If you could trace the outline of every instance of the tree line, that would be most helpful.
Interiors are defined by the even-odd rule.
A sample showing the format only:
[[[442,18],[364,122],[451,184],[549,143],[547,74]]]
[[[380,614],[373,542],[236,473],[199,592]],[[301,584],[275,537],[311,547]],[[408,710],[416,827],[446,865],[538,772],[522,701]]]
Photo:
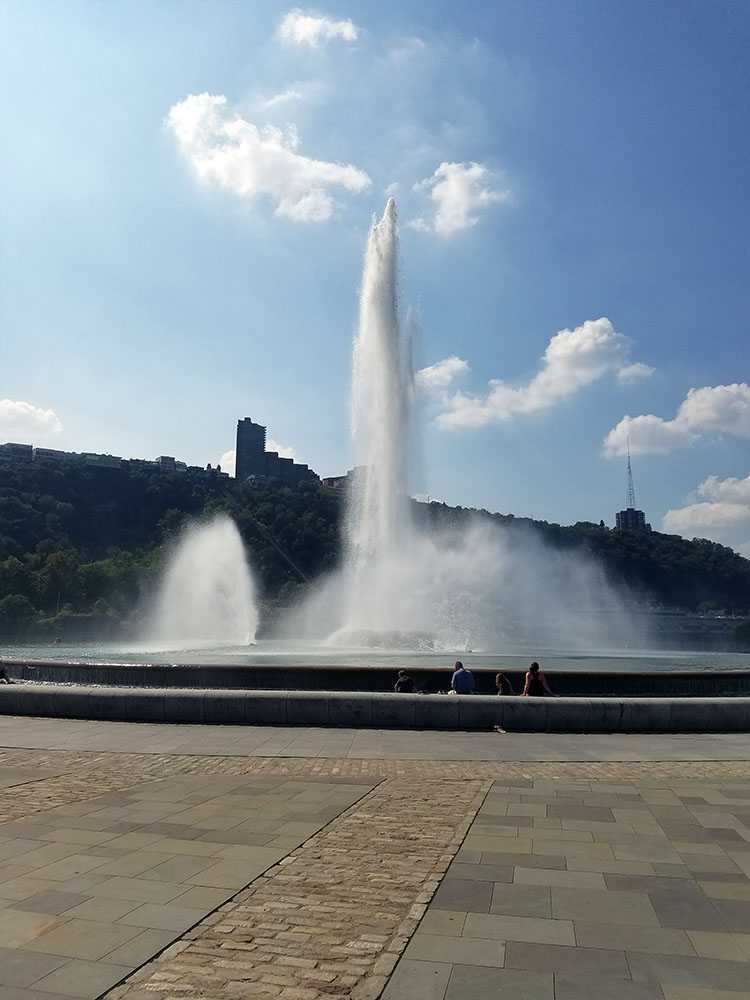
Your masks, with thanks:
[[[75,462],[47,463],[39,461],[27,464],[0,463],[0,636],[119,635],[136,624],[155,587],[165,558],[187,522],[225,512],[234,518],[250,553],[267,622],[301,595],[308,582],[335,567],[341,555],[342,496],[312,480],[291,487],[271,480],[245,484],[207,472],[165,472],[138,468],[108,469],[83,466]],[[710,541],[653,533],[623,533],[587,521],[568,526],[435,503],[414,505],[417,520],[436,527],[459,527],[472,517],[489,518],[513,535],[531,531],[555,548],[582,551],[600,561],[614,584],[625,584],[636,600],[689,611],[723,609],[750,615],[750,562],[726,547]]]

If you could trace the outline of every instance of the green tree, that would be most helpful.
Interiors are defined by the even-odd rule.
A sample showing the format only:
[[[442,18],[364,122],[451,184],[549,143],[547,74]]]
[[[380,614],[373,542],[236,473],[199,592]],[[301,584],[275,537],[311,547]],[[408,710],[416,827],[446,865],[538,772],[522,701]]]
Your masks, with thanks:
[[[23,629],[35,616],[35,608],[28,598],[19,594],[12,594],[0,599],[0,632],[13,634]]]

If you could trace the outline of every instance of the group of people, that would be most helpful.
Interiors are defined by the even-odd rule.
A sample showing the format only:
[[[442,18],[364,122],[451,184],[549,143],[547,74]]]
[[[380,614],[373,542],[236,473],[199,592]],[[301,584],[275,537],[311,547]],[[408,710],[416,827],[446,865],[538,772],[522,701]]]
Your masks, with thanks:
[[[534,661],[526,672],[524,685],[521,695],[529,697],[554,696],[539,663]],[[465,667],[461,661],[456,661],[451,679],[450,692],[461,695],[475,693],[475,681],[472,672]],[[399,673],[394,689],[396,693],[416,693],[414,679],[403,668]],[[516,694],[509,679],[501,672],[497,672],[495,679],[496,694],[507,696]]]

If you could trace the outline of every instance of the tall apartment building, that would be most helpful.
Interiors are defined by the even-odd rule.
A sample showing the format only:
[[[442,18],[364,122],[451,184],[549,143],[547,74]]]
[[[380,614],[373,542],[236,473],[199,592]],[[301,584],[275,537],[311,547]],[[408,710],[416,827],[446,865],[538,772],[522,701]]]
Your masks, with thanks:
[[[248,417],[238,420],[236,440],[236,478],[240,480],[246,479],[250,476],[266,476],[266,427],[254,422]]]
[[[238,420],[236,442],[236,464],[235,475],[238,480],[245,480],[252,477],[281,479],[283,482],[296,483],[309,478],[317,478],[316,474],[304,464],[295,463],[291,458],[280,457],[278,453],[266,451],[266,426],[255,423],[250,417]]]

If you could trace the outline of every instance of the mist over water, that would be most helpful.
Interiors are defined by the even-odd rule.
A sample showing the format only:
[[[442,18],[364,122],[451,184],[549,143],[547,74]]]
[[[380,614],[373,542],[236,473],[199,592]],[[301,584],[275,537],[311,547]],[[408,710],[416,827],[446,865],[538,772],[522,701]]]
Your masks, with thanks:
[[[254,641],[258,623],[255,587],[244,546],[237,527],[229,517],[221,515],[206,524],[192,525],[186,530],[168,561],[160,585],[147,635],[148,645],[169,649],[189,649],[204,645],[245,645]]]
[[[326,640],[335,645],[423,649],[496,650],[518,642],[586,649],[623,648],[633,643],[632,622],[599,565],[583,556],[546,547],[530,529],[500,527],[478,514],[449,527],[415,521],[409,496],[414,447],[413,422],[414,385],[410,336],[402,331],[398,297],[398,253],[396,207],[391,198],[381,219],[373,223],[368,237],[360,297],[359,323],[353,346],[351,428],[357,467],[347,500],[343,566],[319,584],[287,618],[283,634]]]

